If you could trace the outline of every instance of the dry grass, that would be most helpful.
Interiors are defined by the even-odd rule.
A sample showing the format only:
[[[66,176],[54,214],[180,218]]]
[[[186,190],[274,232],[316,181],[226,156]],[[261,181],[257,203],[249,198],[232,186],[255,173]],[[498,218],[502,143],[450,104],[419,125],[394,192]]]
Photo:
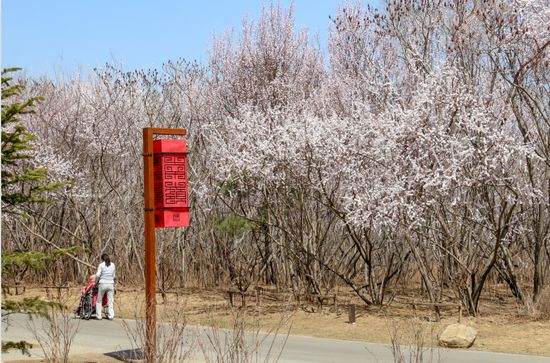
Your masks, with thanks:
[[[156,353],[155,357],[156,361],[165,363],[188,362],[192,353],[194,343],[190,338],[186,337],[185,331],[186,327],[185,316],[173,311],[163,314],[163,323],[157,322],[156,327]],[[135,324],[130,324],[123,319],[122,325],[131,344],[131,351],[145,352],[147,341],[147,325],[145,319],[143,319],[145,308],[135,310],[133,317]]]
[[[89,353],[85,354],[76,354],[71,356],[68,363],[84,363],[82,362],[91,363],[121,363],[121,361],[117,359],[109,357],[99,353]],[[23,359],[19,360],[19,359],[11,361],[6,361],[6,363],[12,362],[23,363],[33,363],[42,362],[42,359],[38,358],[32,359]]]
[[[44,363],[67,363],[71,361],[69,359],[71,346],[78,331],[78,323],[75,324],[72,318],[73,315],[70,310],[64,309],[50,309],[48,318],[41,321],[31,320],[27,323],[29,331],[31,331],[34,337],[41,349],[44,355]]]
[[[433,345],[438,338],[435,332],[438,326],[417,318],[409,325],[413,329],[403,329],[403,325],[401,320],[395,320],[387,318],[387,326],[391,342],[391,350],[393,357],[395,363],[431,363],[440,362],[441,360],[439,347]]]
[[[495,288],[491,291],[490,296],[482,301],[482,308],[478,317],[464,317],[462,321],[478,330],[478,336],[472,349],[477,350],[523,354],[550,356],[550,320],[543,320],[538,317],[519,313],[516,305],[504,289]],[[391,338],[387,325],[388,316],[405,331],[413,326],[414,317],[409,304],[395,302],[389,307],[382,310],[376,307],[367,308],[363,306],[358,310],[357,321],[355,325],[347,324],[348,318],[344,304],[340,305],[338,315],[327,306],[320,312],[311,312],[317,310],[316,306],[297,307],[292,319],[292,334],[346,340],[355,340],[391,344]],[[166,303],[159,294],[157,300],[160,308],[158,314],[160,320],[168,318],[173,311],[183,311],[188,324],[211,325],[213,320],[221,327],[230,327],[232,320],[226,294],[214,290],[184,289],[179,296],[168,294]],[[249,316],[261,317],[265,331],[278,325],[288,302],[264,299],[258,308],[252,298],[247,302]],[[115,298],[116,317],[133,318],[137,306],[143,306],[144,292],[119,290]],[[427,308],[417,311],[417,318],[424,320],[437,337],[446,325],[456,322],[458,314],[453,310],[444,310],[441,322],[435,322],[431,310]],[[38,289],[28,289],[25,294],[13,298],[41,295],[45,297],[45,291]],[[80,293],[80,288],[75,288],[70,292],[76,306]],[[353,301],[351,294],[346,299]]]
[[[247,363],[260,362],[264,363],[277,362],[280,357],[291,329],[289,322],[292,313],[283,314],[282,319],[274,326],[273,321],[266,325],[262,316],[251,313],[244,309],[232,308],[229,323],[226,316],[223,321],[219,322],[219,316],[211,316],[209,326],[204,328],[196,337],[205,362],[210,363]],[[281,336],[285,339],[283,345],[276,345],[277,336]],[[220,329],[221,325],[225,329]]]

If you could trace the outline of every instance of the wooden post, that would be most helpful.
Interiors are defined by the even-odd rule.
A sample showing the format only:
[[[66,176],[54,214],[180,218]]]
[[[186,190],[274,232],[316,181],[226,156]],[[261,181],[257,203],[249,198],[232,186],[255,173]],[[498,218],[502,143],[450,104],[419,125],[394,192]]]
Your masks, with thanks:
[[[348,315],[348,319],[350,324],[355,324],[356,320],[356,309],[355,304],[350,304],[349,307]]]
[[[260,295],[260,291],[257,287],[255,290],[256,303],[257,307],[260,307],[261,306]]]
[[[146,362],[151,363],[155,362],[156,354],[156,253],[154,203],[153,159],[153,128],[143,128],[143,135],[144,180],[144,211],[145,233],[145,277],[146,311],[146,347],[145,356]]]
[[[147,363],[154,363],[156,360],[156,348],[157,344],[156,329],[156,252],[155,229],[154,196],[153,149],[153,137],[155,134],[164,135],[186,135],[186,129],[152,128],[143,128],[143,153],[144,175],[144,222],[145,230],[144,234],[145,240],[145,266],[146,322],[146,340],[145,359]]]

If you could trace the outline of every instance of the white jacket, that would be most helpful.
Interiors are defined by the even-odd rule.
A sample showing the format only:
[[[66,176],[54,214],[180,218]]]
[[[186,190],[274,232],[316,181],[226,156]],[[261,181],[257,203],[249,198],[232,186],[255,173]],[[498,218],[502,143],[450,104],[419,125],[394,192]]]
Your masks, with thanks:
[[[98,267],[97,271],[96,276],[99,280],[98,283],[107,283],[114,284],[115,276],[115,266],[113,262],[111,262],[109,266],[106,266],[105,262],[102,262]]]

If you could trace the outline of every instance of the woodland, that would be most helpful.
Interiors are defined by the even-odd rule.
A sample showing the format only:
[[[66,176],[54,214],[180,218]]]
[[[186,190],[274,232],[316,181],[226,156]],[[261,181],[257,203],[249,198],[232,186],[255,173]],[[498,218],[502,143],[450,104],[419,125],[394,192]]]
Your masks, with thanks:
[[[142,127],[183,128],[187,129],[189,193],[191,212],[191,227],[157,230],[158,289],[230,287],[244,293],[262,285],[297,294],[325,295],[348,289],[366,305],[390,304],[410,287],[420,287],[424,301],[459,303],[472,317],[479,313],[481,299],[489,284],[501,284],[518,305],[535,305],[548,287],[550,259],[550,6],[547,0],[390,0],[379,10],[356,3],[345,3],[327,19],[328,43],[294,24],[293,10],[276,4],[266,7],[258,19],[245,19],[240,27],[215,37],[204,64],[173,59],[157,69],[127,71],[117,64],[108,64],[87,74],[29,77],[23,71],[11,74],[23,87],[8,102],[19,102],[38,97],[19,122],[33,135],[31,157],[2,167],[2,285],[81,285],[94,270],[104,252],[116,263],[118,284],[144,287],[143,182]],[[24,177],[5,185],[4,172],[16,175],[29,167],[46,167],[48,188],[39,189],[48,202],[9,200],[10,192],[29,196],[46,181]]]

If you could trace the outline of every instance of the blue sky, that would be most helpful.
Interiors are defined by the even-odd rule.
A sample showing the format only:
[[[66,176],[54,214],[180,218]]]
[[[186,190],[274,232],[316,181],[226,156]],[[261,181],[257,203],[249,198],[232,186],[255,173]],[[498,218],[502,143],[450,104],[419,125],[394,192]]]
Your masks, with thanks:
[[[126,70],[141,68],[159,68],[166,60],[182,58],[204,62],[214,34],[221,34],[232,27],[238,32],[244,15],[257,20],[263,6],[269,6],[270,1],[258,0],[201,0],[156,0],[109,0],[2,0],[2,67],[18,66],[23,68],[27,74],[37,76],[45,74],[51,76],[57,73],[73,73],[80,69],[85,72],[113,61],[123,65]],[[340,0],[296,0],[294,4],[296,28],[307,28],[311,34],[318,34],[321,45],[326,44],[329,15],[335,15]],[[291,0],[281,0],[281,5],[289,7]],[[363,0],[372,4],[377,0]]]

